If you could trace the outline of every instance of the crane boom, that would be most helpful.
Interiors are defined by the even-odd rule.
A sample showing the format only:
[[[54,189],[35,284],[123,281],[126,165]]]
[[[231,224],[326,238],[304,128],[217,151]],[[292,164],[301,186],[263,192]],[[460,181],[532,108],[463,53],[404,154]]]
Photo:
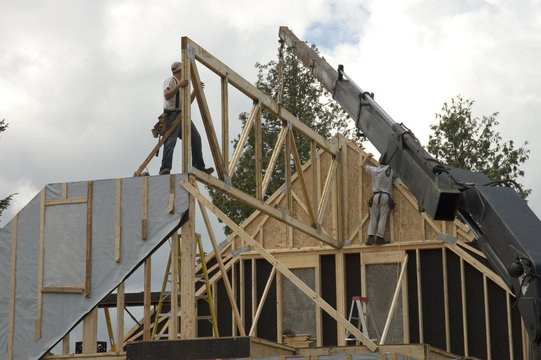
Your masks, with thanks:
[[[286,27],[280,27],[279,37],[332,95],[337,102],[355,122],[357,127],[370,141],[382,155],[381,162],[390,165],[417,200],[419,211],[426,211],[434,220],[454,220],[457,215],[470,227],[477,237],[478,244],[493,267],[516,297],[519,311],[530,338],[530,359],[541,359],[541,241],[541,222],[518,193],[510,187],[493,186],[486,175],[442,164],[425,150],[411,131],[403,125],[395,122],[375,101],[373,94],[364,91],[347,76],[342,65],[336,70],[304,42],[300,40]]]

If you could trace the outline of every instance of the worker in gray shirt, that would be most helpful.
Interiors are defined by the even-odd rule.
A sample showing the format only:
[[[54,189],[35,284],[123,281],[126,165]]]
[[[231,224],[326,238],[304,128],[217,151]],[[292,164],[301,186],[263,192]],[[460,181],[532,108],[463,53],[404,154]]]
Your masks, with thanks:
[[[371,176],[371,184],[373,195],[369,201],[370,211],[370,219],[367,233],[368,237],[365,245],[371,245],[376,244],[380,245],[390,243],[384,239],[384,234],[387,220],[390,212],[394,205],[391,197],[392,187],[393,172],[389,165],[384,165],[374,166],[368,165],[369,160],[373,157],[373,153],[368,153],[361,163],[361,167]]]

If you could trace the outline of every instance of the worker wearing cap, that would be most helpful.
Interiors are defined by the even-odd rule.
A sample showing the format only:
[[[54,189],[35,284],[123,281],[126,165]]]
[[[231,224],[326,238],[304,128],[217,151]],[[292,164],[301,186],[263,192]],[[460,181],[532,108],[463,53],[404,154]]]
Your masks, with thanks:
[[[365,245],[379,244],[378,245],[390,243],[384,239],[385,228],[388,216],[394,204],[391,197],[393,172],[389,165],[372,166],[367,164],[369,160],[374,154],[368,153],[361,163],[361,167],[371,176],[371,184],[373,196],[369,202],[370,210],[370,219],[367,232],[368,238]]]
[[[171,68],[173,76],[165,80],[163,93],[164,97],[164,113],[167,115],[166,120],[167,128],[169,128],[180,114],[182,107],[182,97],[179,90],[188,85],[188,80],[182,80],[182,63],[177,61],[172,63]],[[202,147],[201,138],[199,133],[193,122],[191,122],[191,137],[192,159],[192,166],[209,174],[215,170],[211,167],[206,169],[202,153]],[[179,124],[166,140],[164,146],[160,175],[170,173],[172,166],[172,159],[177,137],[181,138],[181,127]],[[193,92],[191,98],[192,102],[195,96]]]

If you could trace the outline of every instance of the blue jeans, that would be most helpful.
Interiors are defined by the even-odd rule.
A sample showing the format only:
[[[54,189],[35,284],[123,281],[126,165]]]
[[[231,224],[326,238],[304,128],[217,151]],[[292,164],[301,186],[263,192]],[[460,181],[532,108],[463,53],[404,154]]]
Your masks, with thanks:
[[[162,160],[162,164],[160,168],[160,172],[165,169],[172,169],[172,160],[177,138],[181,138],[181,125],[179,124],[165,141]],[[192,161],[193,166],[198,169],[205,169],[205,164],[203,159],[201,138],[199,133],[193,122],[191,122],[191,139]],[[180,112],[170,112],[167,116],[166,121],[168,130],[173,123]]]

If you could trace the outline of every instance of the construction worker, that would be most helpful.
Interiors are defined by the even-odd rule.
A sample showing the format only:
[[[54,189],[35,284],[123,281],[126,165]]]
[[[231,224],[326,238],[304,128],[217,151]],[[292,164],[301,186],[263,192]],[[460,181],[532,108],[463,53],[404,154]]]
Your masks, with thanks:
[[[395,206],[391,196],[393,172],[389,165],[384,165],[374,166],[368,165],[368,161],[372,158],[373,154],[369,152],[361,163],[361,167],[371,176],[371,184],[373,195],[369,201],[370,211],[370,219],[367,233],[368,237],[366,245],[378,244],[378,245],[390,243],[384,239],[384,235],[387,219],[391,209]]]
[[[182,80],[182,62],[172,62],[171,69],[173,76],[165,80],[163,93],[164,97],[164,113],[167,115],[166,120],[167,128],[169,128],[181,112],[182,106],[182,98],[180,93],[180,89],[188,85],[188,80]],[[215,170],[212,167],[206,168],[202,154],[202,147],[201,138],[199,133],[193,122],[191,122],[191,137],[192,165],[196,168],[209,174]],[[164,143],[164,149],[160,171],[160,175],[170,173],[172,166],[172,159],[177,137],[181,138],[181,126],[178,125]],[[195,98],[195,93],[191,93],[191,102]]]

